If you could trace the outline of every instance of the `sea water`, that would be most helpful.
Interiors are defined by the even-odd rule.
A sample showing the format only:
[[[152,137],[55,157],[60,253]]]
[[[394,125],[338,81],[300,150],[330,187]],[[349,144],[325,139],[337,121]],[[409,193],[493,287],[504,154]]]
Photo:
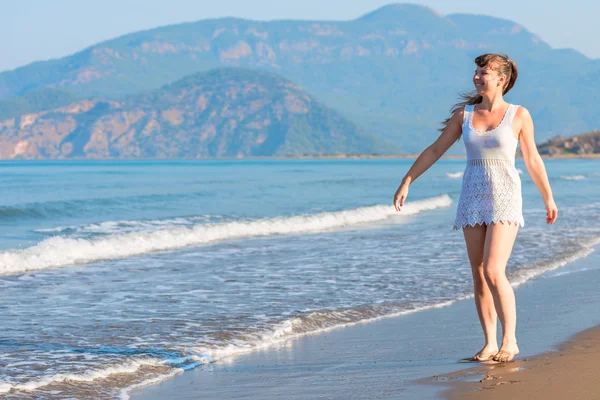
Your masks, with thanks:
[[[165,379],[183,370],[289,340],[302,335],[364,321],[447,305],[471,295],[472,281],[462,232],[452,230],[465,160],[441,160],[413,183],[402,211],[394,211],[392,197],[400,181],[414,160],[398,159],[307,160],[130,161],[0,161],[0,394],[6,398],[126,398],[129,389]],[[514,286],[587,255],[600,240],[600,162],[595,160],[545,160],[560,217],[554,225],[547,225],[543,200],[521,160],[516,160],[523,186],[524,227],[520,229],[507,270]]]

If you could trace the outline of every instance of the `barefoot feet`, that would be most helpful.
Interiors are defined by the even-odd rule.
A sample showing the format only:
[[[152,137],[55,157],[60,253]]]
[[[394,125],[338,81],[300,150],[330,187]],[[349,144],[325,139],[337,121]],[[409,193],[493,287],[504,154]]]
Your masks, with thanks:
[[[516,343],[503,344],[499,352],[492,357],[493,361],[502,362],[507,362],[512,360],[515,356],[519,354],[519,349]]]
[[[472,357],[473,362],[474,361],[486,361],[492,359],[492,357],[498,353],[498,346],[496,345],[485,345],[479,352]]]

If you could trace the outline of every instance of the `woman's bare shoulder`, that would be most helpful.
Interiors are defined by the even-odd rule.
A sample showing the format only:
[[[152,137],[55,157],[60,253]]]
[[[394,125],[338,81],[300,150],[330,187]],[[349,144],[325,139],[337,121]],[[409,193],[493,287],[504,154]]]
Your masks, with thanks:
[[[518,120],[531,119],[531,115],[529,111],[525,106],[519,105],[517,108],[515,115],[515,118],[520,119]]]
[[[464,116],[465,106],[461,106],[457,108],[456,108],[453,113],[452,116],[453,119],[462,121],[462,120]]]

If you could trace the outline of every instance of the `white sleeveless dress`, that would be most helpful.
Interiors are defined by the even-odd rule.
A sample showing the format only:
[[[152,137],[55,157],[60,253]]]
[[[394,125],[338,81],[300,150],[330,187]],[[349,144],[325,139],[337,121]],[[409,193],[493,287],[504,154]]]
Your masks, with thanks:
[[[519,106],[510,104],[501,122],[495,129],[488,131],[475,130],[472,123],[473,105],[465,106],[462,130],[462,135],[466,149],[467,157],[467,162],[462,181],[461,193],[457,209],[456,217],[453,229],[457,229],[469,226],[497,223],[517,224],[524,226],[522,207],[521,181],[515,165],[515,157],[518,141],[513,135],[512,124],[516,111]]]

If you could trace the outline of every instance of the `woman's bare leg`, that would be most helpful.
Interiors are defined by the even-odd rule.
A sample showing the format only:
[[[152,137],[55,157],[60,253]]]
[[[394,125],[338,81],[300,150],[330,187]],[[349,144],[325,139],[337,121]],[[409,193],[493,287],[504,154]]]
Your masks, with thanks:
[[[514,292],[505,274],[506,266],[511,253],[518,230],[518,225],[500,223],[488,225],[486,234],[484,250],[484,276],[493,296],[494,304],[502,326],[503,335],[500,351],[494,356],[493,360],[504,362],[509,361],[519,353],[516,337],[516,305]]]
[[[482,361],[488,359],[495,355],[498,351],[497,336],[497,314],[495,309],[493,297],[485,279],[483,266],[486,229],[486,225],[477,225],[473,227],[469,226],[463,229],[468,255],[473,277],[475,302],[478,315],[485,339],[485,345],[472,359]]]

